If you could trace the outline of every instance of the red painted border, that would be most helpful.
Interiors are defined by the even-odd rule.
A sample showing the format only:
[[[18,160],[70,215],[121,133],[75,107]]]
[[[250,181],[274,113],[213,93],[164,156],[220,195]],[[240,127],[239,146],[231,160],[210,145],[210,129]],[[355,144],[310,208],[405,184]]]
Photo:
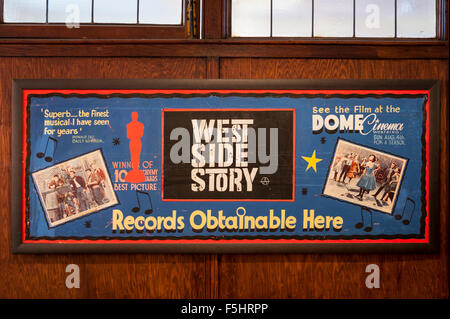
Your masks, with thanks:
[[[421,243],[425,244],[429,243],[429,188],[427,187],[429,183],[429,99],[428,97],[426,105],[426,114],[427,114],[425,139],[426,143],[426,170],[425,174],[426,192],[426,202],[425,235],[425,239],[350,239],[326,240],[272,239],[232,239],[220,240],[210,239],[150,240],[89,240],[85,239],[77,240],[72,239],[68,240],[28,240],[25,238],[26,222],[26,201],[25,192],[23,192],[22,201],[22,243],[29,243],[75,244],[137,244],[141,243],[150,244],[212,244],[210,243],[233,244],[239,243],[246,244],[257,243],[272,244],[288,244],[296,243],[319,244],[324,243],[328,244],[355,243]],[[400,95],[409,94],[426,94],[429,98],[429,90],[53,90],[25,89],[22,91],[23,97],[23,125],[22,132],[23,136],[22,155],[22,180],[23,190],[25,191],[26,166],[27,150],[27,103],[28,95],[33,94],[47,94],[54,93],[69,94],[73,93],[80,94],[94,94],[107,95],[116,93],[125,94],[207,94],[211,93],[228,94],[232,93],[253,94],[264,94],[268,93],[277,94],[294,94],[298,95],[311,94],[358,94],[362,95],[373,94],[396,94]]]

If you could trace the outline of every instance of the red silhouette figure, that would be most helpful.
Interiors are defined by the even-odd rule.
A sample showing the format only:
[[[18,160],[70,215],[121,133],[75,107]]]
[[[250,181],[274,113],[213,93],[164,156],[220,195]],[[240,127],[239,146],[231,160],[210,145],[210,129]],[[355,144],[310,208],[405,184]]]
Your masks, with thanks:
[[[140,183],[145,181],[145,175],[143,171],[139,170],[140,158],[141,151],[142,147],[141,139],[143,135],[144,131],[144,125],[137,121],[138,117],[138,112],[132,112],[132,121],[127,124],[127,137],[130,141],[130,151],[132,166],[132,170],[128,172],[124,180],[131,183]]]

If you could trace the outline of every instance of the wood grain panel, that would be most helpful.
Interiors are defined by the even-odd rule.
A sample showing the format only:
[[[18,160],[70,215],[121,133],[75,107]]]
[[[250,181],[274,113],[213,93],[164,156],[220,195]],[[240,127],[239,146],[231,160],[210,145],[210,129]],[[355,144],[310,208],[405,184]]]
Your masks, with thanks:
[[[0,218],[2,222],[0,226],[0,298],[204,298],[210,281],[205,279],[209,273],[208,256],[202,255],[43,255],[12,255],[10,251],[10,180],[11,85],[13,78],[39,78],[43,79],[64,78],[202,78],[207,70],[203,59],[188,58],[184,59],[154,58],[141,58],[137,59],[119,58],[0,58],[0,116],[0,202]],[[80,266],[81,274],[81,289],[66,289],[65,284],[66,275],[65,266],[72,263]]]
[[[220,68],[221,78],[280,79],[441,79],[441,198],[440,253],[431,255],[386,255],[382,254],[360,255],[353,254],[343,255],[332,254],[328,255],[295,255],[220,255],[219,272],[219,297],[224,298],[448,298],[448,165],[448,60],[404,60],[400,61],[386,60],[308,59],[267,59],[221,59]],[[379,265],[381,272],[381,289],[367,289],[365,285],[365,266],[373,263]]]
[[[215,299],[219,297],[219,283],[220,285],[218,269],[219,265],[219,259],[217,254],[210,254],[208,260],[208,268],[209,270],[208,274],[209,282],[207,293],[208,298]],[[206,77],[209,79],[216,79],[220,78],[220,73],[219,75],[220,67],[220,58],[216,57],[210,57],[206,59]]]
[[[0,190],[0,217],[3,222],[0,228],[0,298],[206,298],[211,297],[236,298],[419,298],[448,297],[448,204],[446,200],[448,191],[448,179],[441,180],[441,250],[439,254],[429,255],[336,255],[307,254],[303,255],[131,255],[10,255],[10,147],[11,83],[13,78],[215,78],[330,79],[334,78],[379,79],[441,79],[442,125],[441,159],[442,175],[448,176],[448,150],[446,141],[448,137],[448,62],[444,60],[375,60],[322,59],[182,58],[35,58],[0,58],[0,179],[2,183]],[[366,264],[377,263],[381,269],[381,289],[368,290],[364,285]],[[69,290],[65,286],[65,266],[71,263],[79,264],[81,271],[81,288]]]
[[[240,58],[244,57],[277,58],[331,58],[396,59],[448,59],[449,55],[448,43],[439,41],[411,42],[390,41],[386,43],[365,42],[361,40],[341,41],[318,40],[310,41],[281,41],[249,40],[233,39],[211,40],[105,40],[39,39],[0,39],[0,56],[31,56],[115,57],[217,57]]]

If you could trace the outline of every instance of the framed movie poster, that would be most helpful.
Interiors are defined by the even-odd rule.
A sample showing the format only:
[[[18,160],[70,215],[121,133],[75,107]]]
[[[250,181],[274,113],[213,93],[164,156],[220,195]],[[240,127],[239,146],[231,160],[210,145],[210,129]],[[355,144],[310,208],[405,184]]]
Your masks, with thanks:
[[[432,252],[438,247],[439,189],[439,81],[373,81],[133,80],[15,80],[13,92],[12,173],[12,249],[16,253],[81,252],[164,252],[189,253],[203,252],[226,253],[266,252],[271,253],[302,252]]]

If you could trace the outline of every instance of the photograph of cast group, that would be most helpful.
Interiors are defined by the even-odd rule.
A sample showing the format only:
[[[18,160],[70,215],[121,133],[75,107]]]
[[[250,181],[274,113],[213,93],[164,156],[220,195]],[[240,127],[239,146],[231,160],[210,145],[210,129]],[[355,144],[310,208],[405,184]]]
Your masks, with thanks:
[[[391,214],[393,210],[407,163],[406,159],[343,140],[339,138],[330,167],[323,194],[329,196],[373,209],[385,212]]]
[[[33,178],[37,187],[41,202],[46,214],[50,227],[53,227],[96,211],[109,207],[118,203],[100,150],[92,152],[33,173]]]

